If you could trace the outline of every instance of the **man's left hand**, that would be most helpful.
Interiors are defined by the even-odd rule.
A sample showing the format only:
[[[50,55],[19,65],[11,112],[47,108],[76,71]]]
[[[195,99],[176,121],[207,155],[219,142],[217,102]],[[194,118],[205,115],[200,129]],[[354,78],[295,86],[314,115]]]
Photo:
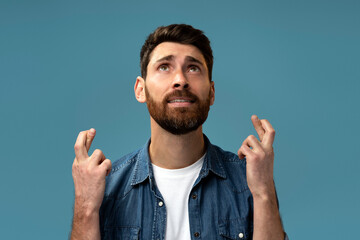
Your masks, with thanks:
[[[240,159],[246,158],[247,164],[246,169],[247,180],[250,190],[254,197],[263,197],[274,196],[275,190],[273,179],[273,171],[274,155],[273,144],[275,136],[275,131],[271,125],[268,120],[262,119],[260,120],[255,114],[251,118],[253,125],[259,136],[259,141],[253,134],[247,137],[238,151],[238,155]]]

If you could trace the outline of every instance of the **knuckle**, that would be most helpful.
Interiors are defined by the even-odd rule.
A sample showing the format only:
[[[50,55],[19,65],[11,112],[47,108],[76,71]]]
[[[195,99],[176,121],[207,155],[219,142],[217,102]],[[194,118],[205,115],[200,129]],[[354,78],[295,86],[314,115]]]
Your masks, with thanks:
[[[237,152],[238,155],[241,154],[242,150],[241,152],[241,147],[240,147]]]
[[[80,150],[81,147],[77,142],[74,146],[74,150],[76,151]]]
[[[109,167],[111,168],[112,166],[112,162],[108,159],[106,159],[106,161]]]
[[[107,171],[107,167],[104,165],[100,165],[98,169],[96,170],[98,170],[98,174],[102,174],[102,173]]]
[[[79,172],[80,171],[78,163],[74,162],[72,166],[72,171],[73,175]]]
[[[112,165],[111,161],[109,159],[105,159],[103,162],[103,164],[105,167],[109,167],[109,169]]]
[[[253,135],[249,135],[248,138],[251,140],[255,140],[257,138]]]
[[[269,156],[274,156],[274,152],[273,148],[272,148],[268,150],[266,154]]]
[[[98,149],[97,148],[94,152],[94,153],[96,156],[100,156],[104,154],[103,153],[102,150]]]
[[[260,154],[254,154],[252,157],[253,160],[255,161],[259,161],[261,159],[259,155]]]
[[[76,165],[75,161],[72,165],[72,172],[74,172],[76,168]]]
[[[244,151],[244,145],[241,145],[241,146],[238,151],[238,153],[240,153]]]
[[[93,167],[89,164],[82,170],[87,174],[91,174],[93,171]]]

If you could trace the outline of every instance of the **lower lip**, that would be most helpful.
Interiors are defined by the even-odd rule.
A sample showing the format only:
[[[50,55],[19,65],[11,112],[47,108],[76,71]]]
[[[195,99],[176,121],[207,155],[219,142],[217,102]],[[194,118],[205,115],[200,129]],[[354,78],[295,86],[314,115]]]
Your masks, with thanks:
[[[190,102],[169,102],[168,104],[173,107],[187,107],[192,105],[194,103]]]

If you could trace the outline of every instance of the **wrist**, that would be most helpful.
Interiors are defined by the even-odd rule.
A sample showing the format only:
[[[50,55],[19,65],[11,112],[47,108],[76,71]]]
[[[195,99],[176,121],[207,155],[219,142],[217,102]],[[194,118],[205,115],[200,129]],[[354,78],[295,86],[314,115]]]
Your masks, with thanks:
[[[276,202],[276,194],[275,187],[272,183],[272,185],[268,186],[265,187],[256,191],[252,191],[252,193],[254,201],[258,201],[256,200],[262,201],[266,201],[275,200]]]
[[[89,219],[98,218],[99,214],[99,207],[98,207],[93,204],[87,202],[81,199],[75,198],[74,209],[74,216],[76,215],[79,219],[83,219],[85,220]]]
[[[270,194],[264,194],[262,195],[253,195],[254,206],[272,206],[277,208],[277,199],[275,193],[274,195]]]

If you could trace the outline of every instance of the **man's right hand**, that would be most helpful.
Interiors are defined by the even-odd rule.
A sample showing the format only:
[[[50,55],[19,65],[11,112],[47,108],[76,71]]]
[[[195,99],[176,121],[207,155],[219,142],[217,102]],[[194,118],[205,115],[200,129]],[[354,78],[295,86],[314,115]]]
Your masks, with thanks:
[[[96,132],[93,128],[89,130],[80,132],[76,141],[74,148],[76,157],[75,158],[72,167],[72,174],[74,182],[75,192],[75,203],[76,207],[80,207],[82,208],[77,210],[84,210],[84,214],[89,214],[99,211],[103,198],[105,187],[105,177],[111,172],[111,161],[105,157],[101,150],[96,149],[91,156],[87,155]]]

